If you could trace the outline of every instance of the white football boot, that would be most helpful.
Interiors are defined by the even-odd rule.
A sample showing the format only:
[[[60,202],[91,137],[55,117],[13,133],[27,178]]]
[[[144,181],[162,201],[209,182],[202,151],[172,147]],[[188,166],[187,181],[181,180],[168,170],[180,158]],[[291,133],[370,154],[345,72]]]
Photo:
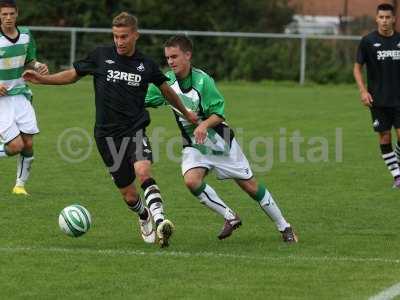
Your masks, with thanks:
[[[169,240],[175,228],[172,222],[166,219],[165,219],[158,225],[157,230],[157,234],[159,245],[162,247],[160,248],[168,247],[169,245]]]
[[[156,233],[154,229],[153,223],[152,221],[150,212],[146,206],[145,210],[146,209],[148,213],[148,218],[145,220],[143,220],[139,218],[139,223],[142,239],[147,243],[155,243],[156,239]]]

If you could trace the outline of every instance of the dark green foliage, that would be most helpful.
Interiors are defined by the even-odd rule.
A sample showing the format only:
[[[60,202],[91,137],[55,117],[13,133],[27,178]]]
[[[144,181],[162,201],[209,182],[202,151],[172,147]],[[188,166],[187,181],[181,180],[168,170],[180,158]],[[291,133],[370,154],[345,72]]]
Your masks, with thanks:
[[[233,0],[229,1],[217,0],[189,1],[177,0],[173,2],[152,0],[124,0],[120,1],[104,0],[75,0],[63,1],[45,0],[37,2],[25,0],[19,0],[20,14],[19,23],[25,25],[89,27],[109,28],[113,16],[122,11],[128,11],[138,16],[140,28],[145,29],[193,30],[206,31],[257,32],[282,32],[285,25],[291,21],[293,12],[288,6],[288,0]],[[195,43],[194,64],[210,73],[217,79],[236,80],[261,80],[265,79],[298,81],[299,76],[300,40],[286,39],[280,40],[272,39],[206,37],[192,37]],[[349,42],[309,41],[307,51],[307,79],[321,83],[352,82],[351,71],[355,47]],[[53,71],[70,66],[70,34],[54,32],[33,32],[37,41],[39,58],[48,62]],[[77,41],[76,58],[82,58],[97,45],[112,43],[111,35],[104,33],[77,33]],[[143,34],[138,45],[140,49],[160,64],[165,65],[162,46],[167,36]]]
[[[314,81],[320,83],[330,83],[353,82],[352,68],[355,61],[355,55],[358,43],[354,41],[320,40],[313,40],[309,41],[308,40],[307,71],[308,80]]]

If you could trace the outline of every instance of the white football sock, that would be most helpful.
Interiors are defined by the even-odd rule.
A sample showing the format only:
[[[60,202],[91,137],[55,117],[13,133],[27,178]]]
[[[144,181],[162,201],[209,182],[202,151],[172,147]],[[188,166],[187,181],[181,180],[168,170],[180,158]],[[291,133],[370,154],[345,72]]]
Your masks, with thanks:
[[[235,214],[224,202],[210,186],[206,184],[204,184],[201,186],[203,187],[198,190],[196,194],[193,194],[201,201],[199,202],[203,204],[220,215],[224,217],[224,219],[229,220],[233,219],[235,218]]]
[[[34,159],[34,157],[27,157],[20,155],[19,154],[17,165],[17,173],[16,186],[24,186],[28,179],[30,174],[31,165]]]
[[[396,145],[395,146],[395,153],[397,160],[398,163],[400,163],[400,141],[397,141]]]
[[[395,179],[400,176],[400,170],[398,162],[396,156],[394,152],[389,152],[391,153],[382,154],[382,158],[383,158],[391,174]]]
[[[286,222],[279,208],[276,203],[267,189],[265,189],[265,194],[261,201],[259,202],[260,206],[263,210],[270,218],[276,225],[276,226],[279,231],[283,231],[285,228],[290,227],[290,224]]]
[[[144,191],[144,195],[147,206],[149,209],[154,221],[157,227],[165,218],[165,215],[163,205],[163,203],[161,195],[160,190],[154,179],[150,178],[150,179],[146,180],[146,182],[142,184],[142,188]]]

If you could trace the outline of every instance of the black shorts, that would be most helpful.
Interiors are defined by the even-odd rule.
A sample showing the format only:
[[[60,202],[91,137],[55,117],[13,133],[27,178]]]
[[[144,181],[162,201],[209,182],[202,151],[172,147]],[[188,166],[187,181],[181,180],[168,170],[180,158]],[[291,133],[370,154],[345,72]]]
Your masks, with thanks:
[[[371,113],[372,121],[373,128],[375,132],[379,132],[390,131],[393,127],[397,129],[400,128],[400,107],[371,107],[370,109]]]
[[[135,135],[130,137],[117,138],[109,137],[97,137],[95,138],[98,150],[114,181],[115,185],[119,188],[124,188],[131,184],[135,179],[135,174],[133,164],[138,161],[144,160],[148,160],[152,162],[152,149],[144,129],[137,131]]]

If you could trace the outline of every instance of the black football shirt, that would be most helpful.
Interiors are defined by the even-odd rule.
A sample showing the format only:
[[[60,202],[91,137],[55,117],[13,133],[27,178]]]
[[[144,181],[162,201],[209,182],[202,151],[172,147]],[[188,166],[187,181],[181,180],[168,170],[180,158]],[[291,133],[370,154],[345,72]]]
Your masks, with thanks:
[[[380,35],[378,31],[374,31],[363,37],[359,45],[357,55],[357,63],[362,64],[366,64],[367,70],[368,91],[371,95],[374,101],[372,106],[379,107],[393,107],[400,106],[400,34],[396,32],[391,36],[387,37]]]
[[[118,55],[115,46],[98,47],[84,59],[74,62],[73,66],[79,76],[93,75],[95,94],[96,115],[95,132],[95,137],[118,137],[131,136],[139,129],[146,127],[150,122],[149,114],[144,106],[145,98],[149,83],[159,86],[164,82],[168,80],[154,62],[136,49],[135,53],[131,57]]]

